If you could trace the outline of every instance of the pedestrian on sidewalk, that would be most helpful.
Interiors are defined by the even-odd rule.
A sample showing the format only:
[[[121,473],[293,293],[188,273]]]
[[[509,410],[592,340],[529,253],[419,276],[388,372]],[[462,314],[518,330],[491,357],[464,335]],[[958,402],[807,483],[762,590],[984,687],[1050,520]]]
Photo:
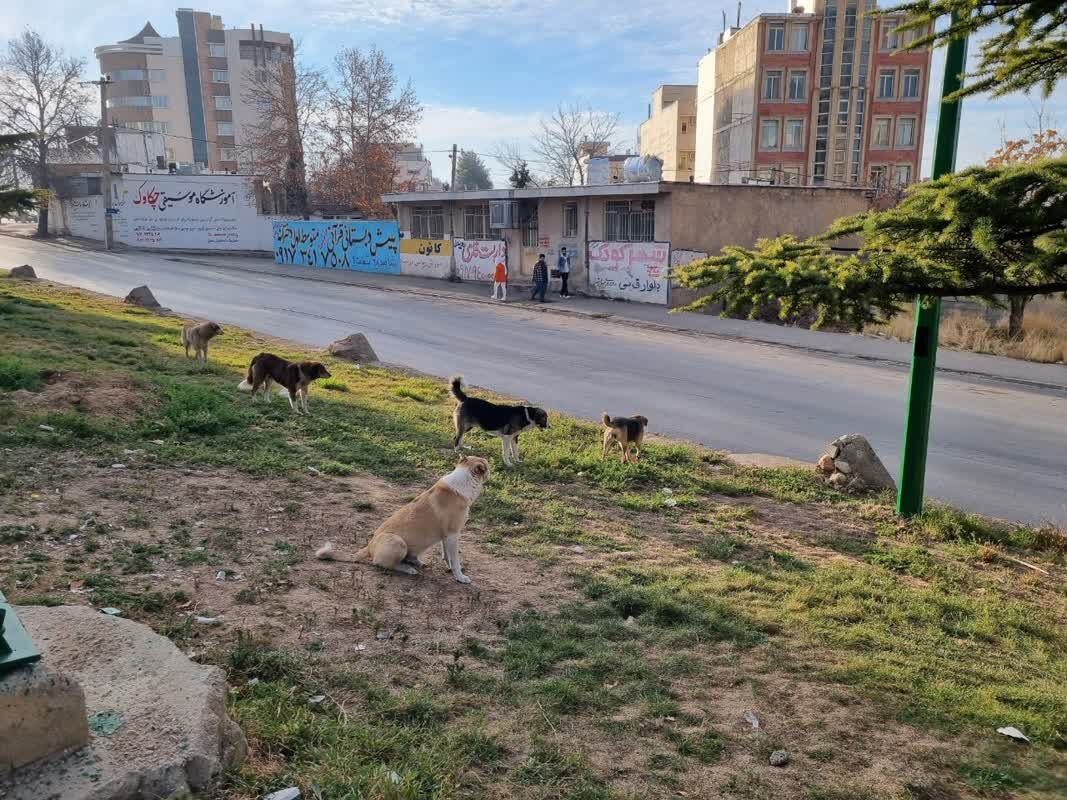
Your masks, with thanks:
[[[565,245],[560,250],[557,263],[557,270],[561,279],[560,298],[570,298],[568,283],[570,268],[570,256]]]
[[[545,253],[541,253],[533,268],[533,292],[531,296],[531,300],[538,299],[540,303],[546,303],[545,296],[548,285],[548,270]]]
[[[501,295],[500,300],[506,302],[507,296],[507,268],[505,262],[502,260],[496,264],[493,283],[492,298],[496,301],[499,288]]]

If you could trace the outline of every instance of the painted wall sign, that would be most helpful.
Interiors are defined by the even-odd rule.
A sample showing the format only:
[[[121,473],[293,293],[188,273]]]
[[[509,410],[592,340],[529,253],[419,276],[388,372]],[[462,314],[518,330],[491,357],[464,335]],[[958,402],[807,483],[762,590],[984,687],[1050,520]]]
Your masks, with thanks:
[[[112,205],[118,209],[114,224],[116,240],[133,247],[191,249],[264,250],[269,246],[270,221],[257,213],[255,194],[251,179],[239,176],[214,176],[127,175],[115,184],[116,200]]]
[[[589,242],[589,281],[592,289],[607,297],[650,303],[668,304],[669,242]]]
[[[501,240],[480,240],[454,239],[456,269],[457,277],[469,281],[492,282],[494,275],[496,264],[500,262],[507,264],[507,252],[506,243]]]
[[[403,238],[400,243],[401,273],[418,277],[445,278],[449,277],[451,265],[452,245],[451,240],[432,240]]]
[[[399,274],[401,270],[398,226],[396,222],[377,220],[341,220],[335,221],[299,220],[275,221],[273,227],[273,247],[276,263],[381,273]]]
[[[104,237],[104,227],[103,196],[97,195],[83,198],[71,198],[64,201],[64,207],[66,226],[72,236],[81,237],[103,241]]]
[[[688,265],[694,261],[706,259],[708,257],[708,253],[704,251],[691,250],[685,249],[672,249],[670,252],[670,263],[671,267],[678,267]]]

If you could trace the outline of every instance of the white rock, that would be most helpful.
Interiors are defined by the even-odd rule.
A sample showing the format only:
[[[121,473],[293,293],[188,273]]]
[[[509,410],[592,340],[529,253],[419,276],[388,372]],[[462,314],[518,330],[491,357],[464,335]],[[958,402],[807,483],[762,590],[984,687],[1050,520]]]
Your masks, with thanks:
[[[120,609],[112,607],[106,607],[100,609],[102,613],[106,614],[110,616],[121,616],[122,612]]]
[[[225,581],[226,577],[226,573],[225,570],[219,570],[214,578],[218,581]]]
[[[852,468],[850,464],[846,461],[842,459],[838,459],[834,461],[834,466],[836,470],[842,473],[847,475],[852,473]]]
[[[583,547],[579,545],[575,545],[570,549],[575,553],[584,555],[585,551]]]
[[[55,428],[49,425],[43,424],[39,424],[39,429],[50,432],[54,432]]]
[[[246,682],[246,686],[251,687],[260,684],[260,679],[256,678],[251,678]]]
[[[628,627],[635,627],[637,624],[636,618],[632,616],[628,616],[624,623]]]
[[[264,797],[263,800],[297,800],[301,797],[301,793],[299,787],[291,787],[286,789],[274,792]]]
[[[760,728],[760,721],[755,713],[749,710],[744,712],[743,717],[751,726],[754,731]]]
[[[113,463],[111,466],[112,469],[120,470],[124,470],[128,467],[124,464],[120,463]]]
[[[838,489],[843,489],[848,482],[848,477],[842,473],[838,472],[830,476],[828,483],[831,487]]]
[[[220,623],[220,618],[216,617],[196,616],[194,618],[197,623],[205,625],[216,625]]]
[[[668,507],[676,507],[678,503],[677,504],[677,500],[671,497],[667,497],[669,498],[665,499],[663,504]]]
[[[1017,728],[1013,726],[1004,726],[996,729],[997,733],[1015,739],[1015,740],[1029,743],[1031,740]]]
[[[309,697],[307,701],[309,705],[318,705],[324,702],[327,696],[324,695],[314,695],[316,696]]]

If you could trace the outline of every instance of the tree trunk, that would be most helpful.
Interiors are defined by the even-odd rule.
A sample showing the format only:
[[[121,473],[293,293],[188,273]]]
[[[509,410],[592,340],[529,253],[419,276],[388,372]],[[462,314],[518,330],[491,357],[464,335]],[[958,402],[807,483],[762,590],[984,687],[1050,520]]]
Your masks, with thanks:
[[[37,230],[34,237],[41,238],[45,238],[49,236],[48,223],[48,217],[49,211],[46,204],[38,209],[38,215]]]
[[[1012,339],[1017,338],[1022,332],[1025,308],[1031,298],[1028,296],[1011,296],[1009,299],[1010,305],[1010,309],[1008,329],[1008,336]]]

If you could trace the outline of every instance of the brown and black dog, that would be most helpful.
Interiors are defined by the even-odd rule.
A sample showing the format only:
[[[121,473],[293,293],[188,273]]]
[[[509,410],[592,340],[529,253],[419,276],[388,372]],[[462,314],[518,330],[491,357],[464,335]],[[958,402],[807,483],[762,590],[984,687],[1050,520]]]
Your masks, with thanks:
[[[308,388],[314,380],[331,377],[331,374],[322,363],[309,361],[294,363],[270,353],[260,353],[251,360],[245,380],[237,386],[239,390],[251,392],[254,402],[256,394],[262,387],[269,403],[271,399],[271,386],[274,382],[288,391],[291,408],[297,413],[309,413],[308,404]]]
[[[648,424],[648,419],[641,415],[635,415],[631,417],[611,417],[604,411],[602,420],[604,425],[603,442],[603,455],[606,456],[611,445],[618,444],[622,451],[622,463],[628,463],[631,446],[634,451],[633,464],[639,459],[645,430]]]

